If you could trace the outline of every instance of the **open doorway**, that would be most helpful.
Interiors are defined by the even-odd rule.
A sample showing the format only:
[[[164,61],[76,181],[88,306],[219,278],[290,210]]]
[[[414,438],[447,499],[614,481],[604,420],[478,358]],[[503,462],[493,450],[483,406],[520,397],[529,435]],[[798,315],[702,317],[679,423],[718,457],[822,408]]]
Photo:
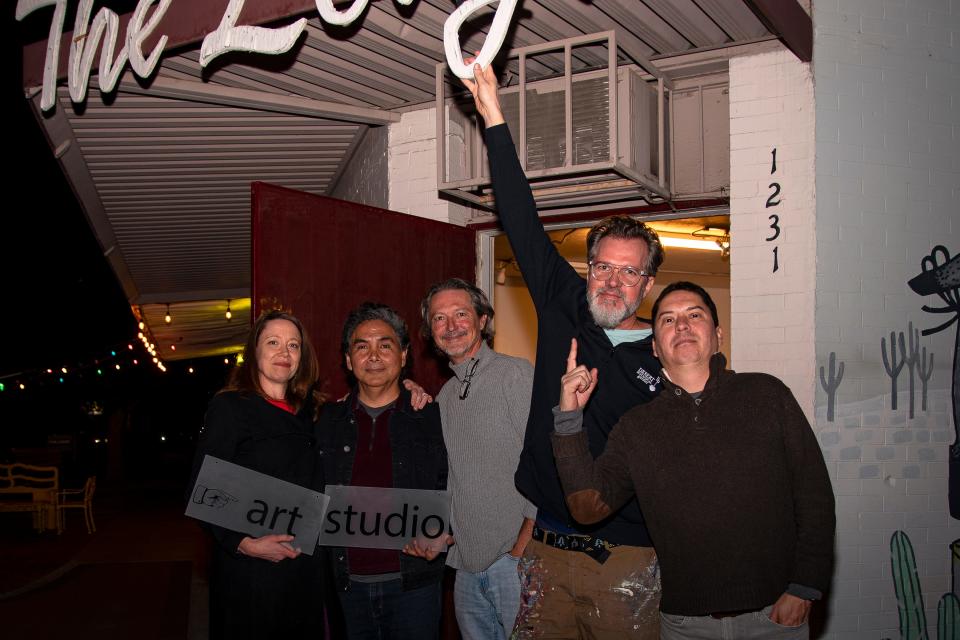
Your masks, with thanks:
[[[729,334],[730,318],[729,215],[713,215],[675,219],[645,220],[658,232],[665,247],[665,258],[656,278],[654,287],[639,309],[638,315],[648,319],[653,302],[665,286],[675,281],[684,280],[695,282],[706,289],[716,303],[720,322],[725,331],[722,349],[729,363],[731,338]],[[519,357],[535,362],[537,331],[535,311],[506,235],[501,233],[492,237],[491,270],[489,288],[496,313],[495,350]],[[592,221],[573,225],[559,225],[548,229],[548,234],[562,256],[585,278],[587,274],[586,237]]]

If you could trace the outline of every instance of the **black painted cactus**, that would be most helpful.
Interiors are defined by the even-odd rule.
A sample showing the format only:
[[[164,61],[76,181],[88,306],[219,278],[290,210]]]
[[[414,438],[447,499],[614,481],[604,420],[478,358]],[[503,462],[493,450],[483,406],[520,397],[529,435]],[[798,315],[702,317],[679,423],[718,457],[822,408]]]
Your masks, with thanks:
[[[823,366],[820,367],[819,375],[821,384],[827,395],[827,422],[833,422],[835,409],[836,392],[843,377],[844,369],[844,363],[840,362],[839,367],[835,369],[836,357],[836,352],[831,352],[828,359],[829,369],[829,378],[825,377],[825,371]]]
[[[889,360],[887,354],[886,339],[881,337],[881,351],[883,363],[886,371],[892,381],[891,388],[891,410],[897,410],[897,379],[907,360],[904,336],[903,332],[899,332],[899,340],[897,343],[897,333],[892,331],[890,335],[890,343],[891,347]],[[897,355],[897,346],[899,346],[900,358],[898,362]]]

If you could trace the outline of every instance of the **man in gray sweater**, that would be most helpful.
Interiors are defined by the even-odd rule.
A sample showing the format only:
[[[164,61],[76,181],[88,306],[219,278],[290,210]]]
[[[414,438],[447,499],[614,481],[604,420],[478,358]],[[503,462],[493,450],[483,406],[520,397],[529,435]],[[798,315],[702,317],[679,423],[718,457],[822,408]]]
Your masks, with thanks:
[[[533,368],[528,361],[497,353],[486,344],[494,337],[491,323],[494,312],[485,294],[478,287],[456,278],[433,285],[422,302],[423,332],[449,360],[454,374],[438,394],[444,438],[449,458],[448,488],[452,492],[451,521],[456,543],[448,551],[447,564],[457,570],[454,597],[457,621],[464,640],[504,640],[510,636],[520,605],[520,582],[516,566],[532,534],[536,510],[514,487],[513,477],[519,462],[531,398]],[[429,558],[430,551],[410,550]]]

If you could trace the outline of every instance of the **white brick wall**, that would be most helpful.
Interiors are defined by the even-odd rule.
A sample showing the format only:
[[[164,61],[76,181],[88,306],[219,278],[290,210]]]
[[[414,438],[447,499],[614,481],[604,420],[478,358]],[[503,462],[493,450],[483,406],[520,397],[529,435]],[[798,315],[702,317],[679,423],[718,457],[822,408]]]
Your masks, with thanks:
[[[825,365],[831,351],[845,364],[833,422],[826,420],[826,392],[816,384],[816,426],[833,479],[838,501],[837,567],[826,630],[826,638],[895,638],[900,636],[889,543],[895,530],[904,530],[913,547],[930,637],[937,638],[937,600],[951,588],[950,543],[960,537],[960,525],[947,514],[947,447],[954,437],[949,394],[955,328],[920,339],[935,356],[936,367],[929,386],[928,412],[921,411],[919,380],[913,419],[909,417],[909,370],[905,367],[898,377],[897,410],[892,409],[891,383],[882,363],[880,341],[892,331],[906,332],[910,322],[918,329],[936,326],[948,317],[922,312],[921,305],[943,306],[936,297],[920,298],[905,285],[921,269],[921,260],[938,243],[954,254],[960,251],[957,206],[960,188],[960,5],[954,0],[815,0],[813,5],[816,112],[816,366]]]
[[[387,149],[388,127],[370,127],[340,178],[331,196],[337,198],[382,208],[388,208],[388,200],[389,184],[387,174]]]
[[[814,414],[814,363],[810,357],[814,346],[814,128],[813,85],[809,67],[786,50],[734,59],[730,61],[731,241],[732,368],[742,371],[764,371],[777,376],[789,386],[810,418]],[[780,235],[774,242],[765,240],[774,234],[768,215],[778,215]],[[778,206],[766,206],[774,190],[770,183],[779,183]],[[773,272],[774,246],[777,252],[778,271]],[[771,174],[774,150],[776,148],[776,171]]]
[[[469,220],[470,209],[466,206],[439,198],[437,188],[436,131],[435,108],[419,110],[403,113],[401,122],[389,125],[388,161],[389,189],[389,209],[412,215],[463,225]]]

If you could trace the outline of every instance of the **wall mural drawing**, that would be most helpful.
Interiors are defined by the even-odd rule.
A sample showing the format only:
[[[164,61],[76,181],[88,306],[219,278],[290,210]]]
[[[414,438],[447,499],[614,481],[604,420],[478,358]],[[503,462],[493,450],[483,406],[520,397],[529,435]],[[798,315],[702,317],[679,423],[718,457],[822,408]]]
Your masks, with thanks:
[[[890,356],[888,360],[886,342],[886,338],[881,338],[881,352],[883,364],[887,374],[891,379],[891,410],[897,410],[897,379],[907,360],[905,345],[904,334],[901,330],[898,337],[895,331],[891,331],[890,338]],[[897,348],[898,344],[900,356],[898,361],[897,354]]]
[[[836,392],[842,380],[844,371],[844,363],[840,362],[839,367],[835,368],[836,360],[836,352],[830,352],[828,361],[829,371],[829,376],[825,378],[825,370],[823,366],[820,367],[819,374],[821,385],[827,395],[827,422],[834,422],[834,416],[836,396]]]
[[[932,375],[933,369],[934,354],[930,353],[929,361],[927,361],[927,350],[924,345],[920,358],[918,368],[918,376],[921,382],[921,410],[925,412],[928,410],[928,383]]]
[[[928,632],[923,596],[917,572],[915,555],[912,544],[907,534],[902,531],[895,531],[890,540],[891,560],[891,569],[898,606],[900,635],[902,640],[926,640],[934,637],[938,640],[951,640],[957,638],[960,631],[960,601],[955,593],[945,593],[938,602],[937,611],[937,636],[931,636]],[[958,561],[956,551],[959,541],[954,541],[950,548],[955,574]]]
[[[951,258],[948,250],[942,245],[937,245],[921,262],[921,273],[908,282],[909,287],[916,293],[923,296],[937,294],[946,306],[935,308],[923,304],[922,310],[934,314],[952,314],[951,318],[939,326],[923,330],[922,335],[927,336],[947,329],[960,318],[960,255],[956,255]],[[952,380],[952,408],[955,437],[949,451],[949,472],[948,489],[950,513],[953,518],[960,519],[960,325],[958,325],[954,354]],[[924,381],[924,396],[926,386]]]
[[[914,418],[915,410],[915,374],[919,360],[920,352],[919,330],[914,329],[912,322],[909,322],[907,331],[908,343],[906,363],[909,374],[909,405],[908,416],[910,419]]]

